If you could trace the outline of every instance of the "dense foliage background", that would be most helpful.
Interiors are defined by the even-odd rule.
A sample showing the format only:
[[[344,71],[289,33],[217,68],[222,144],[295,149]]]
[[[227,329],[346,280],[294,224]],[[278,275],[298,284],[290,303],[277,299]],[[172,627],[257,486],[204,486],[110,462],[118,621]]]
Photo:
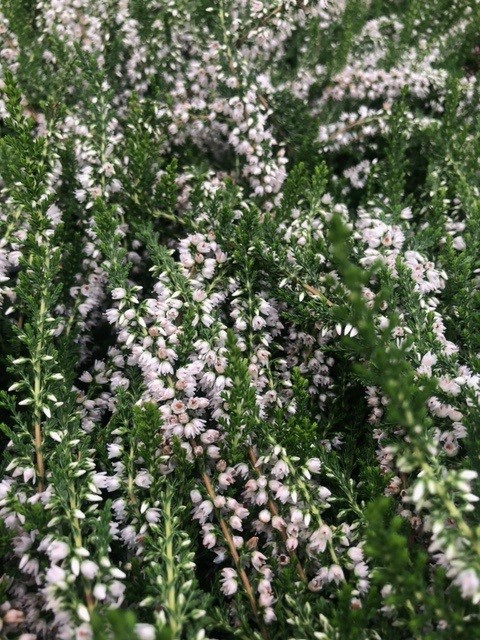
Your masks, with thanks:
[[[1,638],[81,640],[270,639],[334,640],[469,639],[480,637],[480,563],[479,468],[480,383],[479,8],[477,0],[3,0],[0,4],[0,356],[2,480],[0,486],[0,634]]]

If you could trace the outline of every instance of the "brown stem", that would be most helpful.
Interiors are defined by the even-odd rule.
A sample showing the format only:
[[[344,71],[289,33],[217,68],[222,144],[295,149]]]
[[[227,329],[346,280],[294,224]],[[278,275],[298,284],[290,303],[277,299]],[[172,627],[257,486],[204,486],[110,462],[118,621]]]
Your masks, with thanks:
[[[306,583],[308,580],[306,573],[297,556],[295,550],[290,550],[286,547],[287,551],[292,559],[295,563],[297,573],[301,580]],[[260,469],[257,465],[257,460],[251,446],[248,450],[248,454],[251,464],[259,476],[260,474]],[[277,506],[271,497],[268,500],[268,507],[273,516],[279,516],[279,512]],[[281,537],[285,544],[287,540],[287,536],[285,527],[281,526],[280,531]]]
[[[258,99],[262,106],[268,111],[270,108],[269,104],[267,100],[263,95],[259,94],[257,95]]]
[[[245,571],[240,565],[240,559],[227,524],[223,518],[219,517],[219,524],[225,539],[229,548],[230,554],[234,562],[254,614],[257,620],[263,639],[268,640],[269,636],[267,630],[263,624],[259,615],[258,607],[252,587]],[[202,472],[201,477],[210,499],[214,502],[217,496],[211,482],[210,478],[206,472]]]
[[[315,288],[307,284],[303,283],[302,282],[302,286],[307,293],[311,296],[314,297],[318,297],[322,298],[325,303],[329,306],[333,306],[333,303],[328,299],[325,296],[322,292]]]
[[[376,116],[368,116],[360,119],[334,132],[328,137],[327,141],[330,142],[334,140],[341,135],[351,130],[352,129],[367,123],[370,122],[374,122],[381,119],[381,114]]]
[[[92,612],[95,606],[95,599],[94,599],[92,594],[89,589],[85,589],[85,598],[87,606],[88,609],[90,613]]]

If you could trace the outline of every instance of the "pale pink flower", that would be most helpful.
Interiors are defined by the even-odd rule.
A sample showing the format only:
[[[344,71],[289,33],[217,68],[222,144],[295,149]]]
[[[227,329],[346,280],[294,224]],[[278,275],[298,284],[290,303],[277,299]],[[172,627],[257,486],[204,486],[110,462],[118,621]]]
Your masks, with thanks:
[[[231,568],[222,568],[221,589],[222,593],[227,596],[230,596],[236,593],[238,586],[237,579],[237,575],[235,570]]]

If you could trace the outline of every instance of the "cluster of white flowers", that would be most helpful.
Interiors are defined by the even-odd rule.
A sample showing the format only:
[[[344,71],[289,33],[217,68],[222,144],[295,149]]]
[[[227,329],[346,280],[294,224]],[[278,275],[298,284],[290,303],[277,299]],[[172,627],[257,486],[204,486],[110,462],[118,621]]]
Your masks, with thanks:
[[[392,618],[405,633],[468,633],[479,620],[478,427],[480,399],[478,296],[479,209],[477,204],[478,94],[477,1],[376,3],[356,0],[221,0],[210,5],[192,0],[60,0],[31,3],[9,0],[0,10],[0,368],[3,474],[0,480],[0,636],[22,640],[90,640],[112,636],[123,624],[134,639],[230,637],[272,638],[341,637],[347,623],[362,637],[374,626],[388,634]],[[394,524],[391,539],[371,514],[387,500]],[[461,609],[450,616],[447,606],[429,603],[445,587]],[[397,564],[410,553],[416,582],[413,593]],[[380,562],[377,540],[382,540],[394,571]],[[425,555],[428,571],[416,561]]]

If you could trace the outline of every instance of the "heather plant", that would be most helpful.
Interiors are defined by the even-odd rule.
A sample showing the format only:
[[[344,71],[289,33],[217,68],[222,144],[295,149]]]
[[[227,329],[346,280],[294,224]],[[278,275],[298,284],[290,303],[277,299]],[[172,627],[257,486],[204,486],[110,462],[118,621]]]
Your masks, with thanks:
[[[378,0],[116,0],[3,0],[0,4],[0,568],[0,638],[7,640],[223,640],[390,640],[476,638],[480,630],[479,403],[480,220],[478,162],[480,152],[478,3],[472,0],[385,2]]]

